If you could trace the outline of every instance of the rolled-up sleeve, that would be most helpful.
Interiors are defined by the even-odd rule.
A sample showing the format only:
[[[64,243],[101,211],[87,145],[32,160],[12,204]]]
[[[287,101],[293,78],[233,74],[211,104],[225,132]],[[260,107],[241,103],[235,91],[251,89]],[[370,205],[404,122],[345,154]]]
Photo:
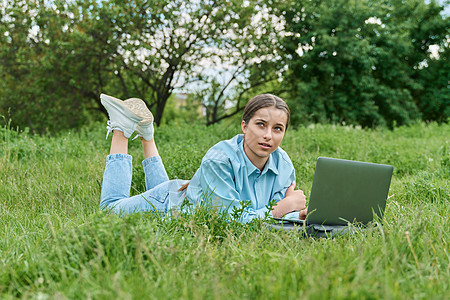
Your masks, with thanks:
[[[296,177],[294,168],[293,167],[291,173],[289,176],[285,176],[282,181],[282,187],[277,191],[275,191],[274,196],[273,194],[272,200],[275,200],[275,202],[279,202],[281,200],[285,198],[286,192],[289,187],[292,183],[292,182],[296,181]]]

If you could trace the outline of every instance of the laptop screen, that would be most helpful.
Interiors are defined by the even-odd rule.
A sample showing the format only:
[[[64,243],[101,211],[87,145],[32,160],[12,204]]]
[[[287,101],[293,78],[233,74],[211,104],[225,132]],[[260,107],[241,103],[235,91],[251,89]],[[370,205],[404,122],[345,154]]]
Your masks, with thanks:
[[[386,165],[329,158],[323,157],[319,157],[317,161],[309,203],[307,222],[311,224],[344,225],[355,222],[366,224],[373,220],[374,214],[381,219],[384,212],[393,170],[392,166]]]

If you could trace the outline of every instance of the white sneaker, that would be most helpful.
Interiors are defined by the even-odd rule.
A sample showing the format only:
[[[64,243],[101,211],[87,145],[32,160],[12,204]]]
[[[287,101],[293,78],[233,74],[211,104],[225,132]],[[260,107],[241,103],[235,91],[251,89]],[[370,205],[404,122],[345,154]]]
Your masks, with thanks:
[[[153,116],[150,117],[152,118],[147,118],[138,123],[137,127],[136,128],[137,135],[135,138],[139,136],[144,138],[145,140],[149,141],[152,139],[153,139],[154,132],[153,121]]]
[[[131,98],[124,101],[127,104],[129,100],[134,105],[134,109],[137,111],[139,116],[144,117],[138,124],[135,130],[137,134],[133,139],[138,137],[142,137],[148,141],[152,139],[154,134],[154,129],[153,124],[154,118],[151,112],[142,100],[137,98]]]
[[[107,135],[114,130],[119,130],[123,132],[125,137],[129,138],[136,129],[139,122],[149,119],[149,114],[153,121],[153,116],[146,106],[143,100],[136,98],[131,98],[123,101],[114,97],[103,94],[100,95],[102,105],[106,108],[109,116],[108,126],[107,127],[108,131]]]

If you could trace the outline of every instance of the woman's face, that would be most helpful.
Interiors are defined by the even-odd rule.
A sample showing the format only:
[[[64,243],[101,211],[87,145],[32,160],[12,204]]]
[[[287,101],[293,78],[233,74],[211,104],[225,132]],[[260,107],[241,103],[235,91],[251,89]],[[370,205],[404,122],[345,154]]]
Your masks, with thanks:
[[[248,123],[242,122],[241,126],[244,134],[244,151],[251,162],[258,168],[262,170],[269,157],[270,154],[278,148],[285,134],[287,119],[287,115],[285,111],[272,107],[266,107],[258,110],[249,121]]]

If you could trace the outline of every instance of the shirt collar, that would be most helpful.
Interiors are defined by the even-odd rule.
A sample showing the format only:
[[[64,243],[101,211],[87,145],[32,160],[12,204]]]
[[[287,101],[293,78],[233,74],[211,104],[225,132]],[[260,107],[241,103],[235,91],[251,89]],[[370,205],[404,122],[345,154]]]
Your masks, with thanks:
[[[259,172],[259,170],[249,159],[245,153],[243,146],[243,134],[238,135],[238,150],[242,155],[244,159],[245,164],[247,171],[247,175],[249,176],[254,172]],[[273,153],[271,153],[268,160],[265,165],[263,171],[262,169],[261,175],[266,173],[270,170],[271,171],[276,175],[278,175],[278,171],[275,164],[273,156]]]
[[[264,174],[270,170],[271,171],[276,175],[278,175],[278,169],[276,167],[274,160],[273,153],[271,153],[267,162],[262,172],[262,174]]]

